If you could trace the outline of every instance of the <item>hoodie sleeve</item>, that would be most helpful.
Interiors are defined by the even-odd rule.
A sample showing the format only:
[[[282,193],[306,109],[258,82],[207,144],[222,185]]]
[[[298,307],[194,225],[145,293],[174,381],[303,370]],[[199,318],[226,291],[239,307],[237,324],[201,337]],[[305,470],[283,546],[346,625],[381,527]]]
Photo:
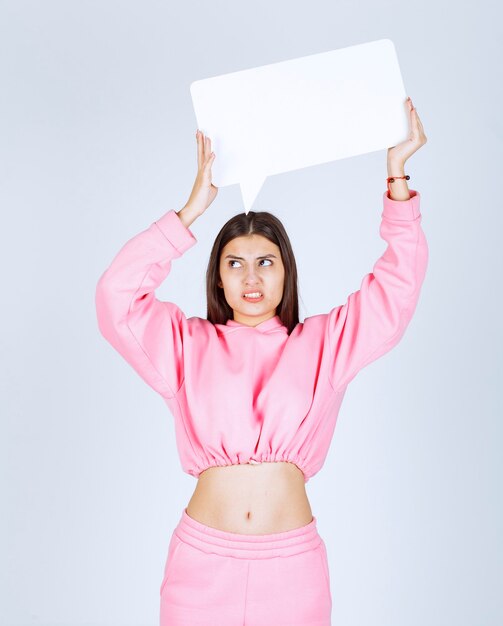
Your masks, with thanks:
[[[128,241],[118,252],[97,283],[95,298],[98,326],[102,335],[140,375],[144,381],[165,398],[174,397],[183,381],[183,339],[188,327],[185,315],[177,305],[171,302],[163,302],[156,299],[155,290],[169,274],[172,260],[180,256],[197,241],[193,234],[183,223],[175,211],[170,210],[158,220]]]
[[[387,189],[383,196],[384,209],[381,215],[380,236],[388,243],[385,251],[374,265],[372,272],[364,276],[359,290],[349,295],[345,304],[334,308],[328,314],[327,329],[330,352],[330,381],[335,391],[345,388],[360,370],[393,348],[401,339],[415,311],[428,263],[428,249],[426,239],[421,226],[420,193],[410,188],[411,199],[403,201],[396,201],[389,198]]]

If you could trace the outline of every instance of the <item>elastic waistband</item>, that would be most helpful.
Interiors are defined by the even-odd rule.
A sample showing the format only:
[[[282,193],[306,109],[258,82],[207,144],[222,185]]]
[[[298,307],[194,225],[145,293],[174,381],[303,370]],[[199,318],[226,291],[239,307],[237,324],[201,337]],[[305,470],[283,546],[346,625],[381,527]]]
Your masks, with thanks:
[[[224,531],[204,524],[189,516],[184,508],[180,520],[174,531],[178,538],[182,541],[205,552],[247,559],[270,558],[280,556],[289,556],[316,548],[322,540],[318,533],[316,516],[308,524],[298,528],[277,533],[253,535]]]

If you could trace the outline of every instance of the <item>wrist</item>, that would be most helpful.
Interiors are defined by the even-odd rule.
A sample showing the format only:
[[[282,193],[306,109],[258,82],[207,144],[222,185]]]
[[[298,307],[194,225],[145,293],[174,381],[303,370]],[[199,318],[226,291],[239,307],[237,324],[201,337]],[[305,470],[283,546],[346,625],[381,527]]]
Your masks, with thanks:
[[[183,208],[176,212],[178,216],[186,227],[189,228],[192,223],[202,214],[198,211],[191,205],[188,203],[182,207]]]
[[[405,176],[405,163],[402,161],[398,161],[388,160],[387,165],[388,177],[395,176]]]

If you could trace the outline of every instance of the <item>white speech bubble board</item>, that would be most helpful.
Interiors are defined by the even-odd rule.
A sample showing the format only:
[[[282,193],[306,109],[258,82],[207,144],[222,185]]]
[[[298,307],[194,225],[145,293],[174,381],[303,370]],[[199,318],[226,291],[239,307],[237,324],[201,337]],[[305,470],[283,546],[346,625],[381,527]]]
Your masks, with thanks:
[[[212,166],[212,183],[218,187],[240,183],[245,210],[247,214],[268,176],[388,148],[406,139],[409,131],[409,118],[405,100],[406,94],[394,45],[390,38],[376,41],[221,75],[191,82],[190,89],[198,127],[209,137],[216,156]]]

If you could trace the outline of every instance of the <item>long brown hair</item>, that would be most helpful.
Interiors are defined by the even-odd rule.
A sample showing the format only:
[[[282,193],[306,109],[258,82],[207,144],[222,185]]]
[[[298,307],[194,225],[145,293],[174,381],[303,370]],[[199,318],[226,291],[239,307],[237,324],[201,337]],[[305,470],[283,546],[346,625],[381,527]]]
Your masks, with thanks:
[[[226,301],[223,289],[217,285],[220,280],[219,265],[222,251],[229,241],[237,237],[258,234],[263,236],[279,247],[285,272],[283,296],[275,312],[280,318],[283,325],[287,327],[289,335],[299,321],[298,314],[298,295],[296,262],[290,241],[282,222],[274,215],[266,211],[255,212],[250,210],[247,214],[243,212],[234,216],[225,223],[217,235],[212,248],[206,274],[207,318],[212,323],[225,324],[229,319],[233,319],[233,310]]]

